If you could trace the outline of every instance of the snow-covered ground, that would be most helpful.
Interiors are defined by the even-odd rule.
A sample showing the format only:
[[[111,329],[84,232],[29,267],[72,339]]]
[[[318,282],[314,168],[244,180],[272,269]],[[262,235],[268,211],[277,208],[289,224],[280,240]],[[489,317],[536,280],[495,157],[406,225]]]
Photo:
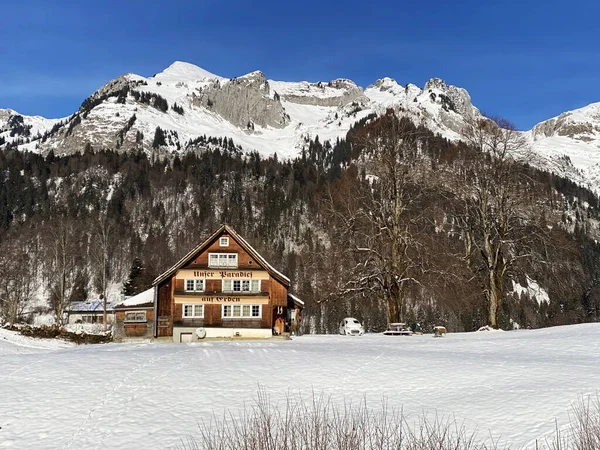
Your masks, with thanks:
[[[301,336],[289,341],[249,341],[184,344],[114,344],[76,347],[57,341],[35,341],[0,329],[0,448],[29,449],[129,449],[174,447],[189,436],[198,434],[197,422],[225,409],[235,412],[255,399],[259,385],[268,391],[272,401],[296,393],[309,396],[313,391],[339,401],[365,398],[376,410],[384,397],[415,419],[424,412],[453,416],[471,430],[478,429],[483,439],[489,437],[488,430],[501,443],[517,448],[554,431],[556,426],[567,427],[570,405],[585,395],[596,393],[600,385],[600,323],[529,331],[459,333],[436,339],[429,335],[405,337],[366,335],[362,337],[328,336]]]

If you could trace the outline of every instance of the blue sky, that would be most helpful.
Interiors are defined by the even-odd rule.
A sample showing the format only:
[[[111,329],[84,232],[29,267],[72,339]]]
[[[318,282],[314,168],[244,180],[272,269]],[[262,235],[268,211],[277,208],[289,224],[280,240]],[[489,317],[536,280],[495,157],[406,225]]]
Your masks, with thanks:
[[[201,0],[164,2],[152,0],[96,1],[56,1],[0,0],[0,108],[12,108],[24,114],[62,117],[74,112],[85,98],[106,82],[128,71],[149,77],[177,60],[191,62],[219,75],[230,77],[261,69],[270,79],[318,81],[346,76],[364,87],[385,76],[422,87],[429,78],[438,77],[468,90],[475,105],[488,114],[503,116],[524,129],[567,110],[600,101],[600,2],[590,0],[450,1],[431,0],[418,2],[388,1],[370,2],[350,0],[330,3],[309,0],[302,2],[266,0],[255,2]]]

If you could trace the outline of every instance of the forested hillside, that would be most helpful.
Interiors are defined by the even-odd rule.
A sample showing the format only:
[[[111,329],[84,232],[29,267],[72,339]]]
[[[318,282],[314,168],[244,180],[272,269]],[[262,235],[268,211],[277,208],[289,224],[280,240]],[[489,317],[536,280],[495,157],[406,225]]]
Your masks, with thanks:
[[[425,329],[441,323],[453,331],[472,330],[489,323],[505,328],[534,327],[598,320],[600,303],[600,248],[596,242],[599,204],[594,194],[561,177],[536,170],[504,153],[514,137],[491,121],[474,124],[470,142],[454,144],[390,112],[377,119],[371,116],[355,125],[344,140],[329,142],[311,141],[297,159],[285,160],[242,152],[231,139],[202,137],[186,155],[160,156],[153,152],[95,149],[88,145],[78,153],[59,157],[52,152],[46,156],[10,149],[0,150],[0,309],[5,320],[14,321],[37,304],[60,313],[70,301],[101,295],[114,296],[126,287],[129,294],[149,287],[153,279],[215,230],[221,222],[230,224],[276,267],[292,279],[292,291],[305,301],[303,332],[335,332],[338,321],[349,314],[362,320],[370,331],[383,331],[389,321],[419,322]]]

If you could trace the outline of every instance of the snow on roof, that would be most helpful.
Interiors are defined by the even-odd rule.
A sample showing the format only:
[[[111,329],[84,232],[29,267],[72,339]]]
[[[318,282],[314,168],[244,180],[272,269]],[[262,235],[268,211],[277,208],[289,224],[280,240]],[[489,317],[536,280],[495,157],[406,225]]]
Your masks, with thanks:
[[[128,298],[121,302],[115,305],[116,306],[124,307],[131,306],[135,306],[150,303],[154,304],[154,288],[151,288],[138,294]]]
[[[296,296],[292,294],[288,293],[288,297],[289,297],[296,303],[301,304],[299,305],[304,305],[305,303],[300,299]]]
[[[103,300],[98,299],[96,300],[89,300],[74,302],[71,303],[68,308],[68,312],[102,312],[104,309],[104,304]],[[107,310],[113,310],[114,306],[113,302],[107,302]]]

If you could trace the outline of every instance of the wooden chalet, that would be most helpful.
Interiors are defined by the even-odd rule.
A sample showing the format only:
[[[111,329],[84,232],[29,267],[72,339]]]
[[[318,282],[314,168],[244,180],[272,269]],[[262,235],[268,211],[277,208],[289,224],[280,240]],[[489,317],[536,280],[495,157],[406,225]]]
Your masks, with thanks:
[[[186,255],[173,266],[154,280],[154,302],[153,309],[154,323],[145,323],[146,334],[152,330],[155,338],[170,338],[175,342],[190,342],[208,338],[264,338],[297,332],[303,301],[288,293],[291,280],[275,269],[238,234],[229,225],[222,225],[216,232]],[[127,327],[118,327],[127,338]],[[135,330],[141,335],[140,324],[136,323]],[[117,312],[117,321],[120,316]]]

